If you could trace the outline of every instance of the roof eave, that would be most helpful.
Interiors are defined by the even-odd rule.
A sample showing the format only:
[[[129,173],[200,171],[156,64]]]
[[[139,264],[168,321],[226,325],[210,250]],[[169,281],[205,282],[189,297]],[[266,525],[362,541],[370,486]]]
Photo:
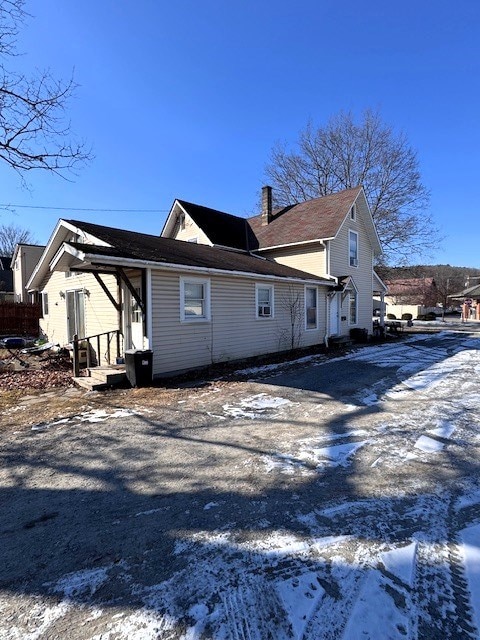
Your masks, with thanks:
[[[96,266],[105,265],[114,267],[119,266],[135,268],[151,268],[170,271],[184,271],[223,275],[227,274],[233,277],[245,277],[257,279],[263,279],[292,282],[310,283],[322,286],[332,286],[332,281],[317,277],[313,274],[309,277],[303,278],[299,276],[283,276],[275,274],[263,274],[245,271],[221,269],[210,267],[204,267],[164,262],[160,262],[130,258],[85,253],[83,255],[83,261],[92,266]]]

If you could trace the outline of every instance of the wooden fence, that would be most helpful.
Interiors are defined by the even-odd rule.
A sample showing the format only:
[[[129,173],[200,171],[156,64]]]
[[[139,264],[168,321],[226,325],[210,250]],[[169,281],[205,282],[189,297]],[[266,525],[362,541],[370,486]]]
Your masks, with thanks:
[[[39,319],[42,313],[40,304],[26,303],[0,302],[0,336],[30,336],[37,337],[39,334]]]

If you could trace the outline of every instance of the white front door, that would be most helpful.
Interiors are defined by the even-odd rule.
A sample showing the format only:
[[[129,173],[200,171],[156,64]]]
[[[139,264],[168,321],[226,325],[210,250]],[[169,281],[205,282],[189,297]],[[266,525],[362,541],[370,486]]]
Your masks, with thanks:
[[[144,349],[144,333],[142,311],[140,307],[126,286],[124,292],[125,307],[124,311],[125,341],[125,349]],[[141,298],[141,283],[140,279],[131,279],[132,286]]]
[[[334,293],[329,300],[329,335],[338,335],[339,331],[339,304],[340,296],[338,293]]]

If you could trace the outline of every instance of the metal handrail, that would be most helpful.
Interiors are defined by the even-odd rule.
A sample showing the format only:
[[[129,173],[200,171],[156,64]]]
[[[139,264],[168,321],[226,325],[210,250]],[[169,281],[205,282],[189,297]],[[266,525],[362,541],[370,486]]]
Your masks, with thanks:
[[[116,357],[120,358],[120,336],[124,334],[118,329],[80,338],[75,334],[72,339],[73,353],[73,372],[75,377],[79,377],[80,368],[79,357],[80,343],[87,342],[87,368],[91,368],[91,342],[89,341],[96,339],[97,343],[97,365],[99,364],[100,358],[100,338],[103,336],[107,336],[107,345],[106,360],[110,365],[111,359],[111,347],[110,347],[113,336],[116,336]]]

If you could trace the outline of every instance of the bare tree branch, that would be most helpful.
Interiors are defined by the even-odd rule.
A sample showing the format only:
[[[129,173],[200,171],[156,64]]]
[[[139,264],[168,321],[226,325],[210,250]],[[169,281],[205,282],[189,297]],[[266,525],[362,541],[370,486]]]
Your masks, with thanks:
[[[0,225],[0,255],[5,256],[12,256],[15,250],[16,245],[21,243],[30,244],[35,244],[35,240],[29,230],[23,229],[13,224],[7,224],[3,225]]]
[[[283,206],[330,194],[348,188],[363,185],[383,247],[385,262],[406,263],[432,249],[437,248],[440,239],[431,217],[426,211],[429,204],[429,192],[422,183],[416,154],[403,133],[397,134],[383,122],[378,112],[367,110],[363,115],[361,121],[357,123],[352,114],[342,112],[334,117],[323,127],[314,128],[310,122],[301,133],[293,151],[284,144],[277,144],[272,151],[269,163],[266,167],[266,176],[273,189],[275,206]]]
[[[67,106],[77,87],[72,78],[66,81],[55,79],[48,70],[30,76],[12,72],[6,68],[4,63],[0,61],[0,158],[22,176],[26,172],[36,169],[46,170],[65,178],[79,167],[91,159],[91,153],[84,141],[76,141],[71,134],[70,123],[67,117]],[[15,55],[18,32],[26,16],[24,9],[24,0],[0,0],[0,59]]]

